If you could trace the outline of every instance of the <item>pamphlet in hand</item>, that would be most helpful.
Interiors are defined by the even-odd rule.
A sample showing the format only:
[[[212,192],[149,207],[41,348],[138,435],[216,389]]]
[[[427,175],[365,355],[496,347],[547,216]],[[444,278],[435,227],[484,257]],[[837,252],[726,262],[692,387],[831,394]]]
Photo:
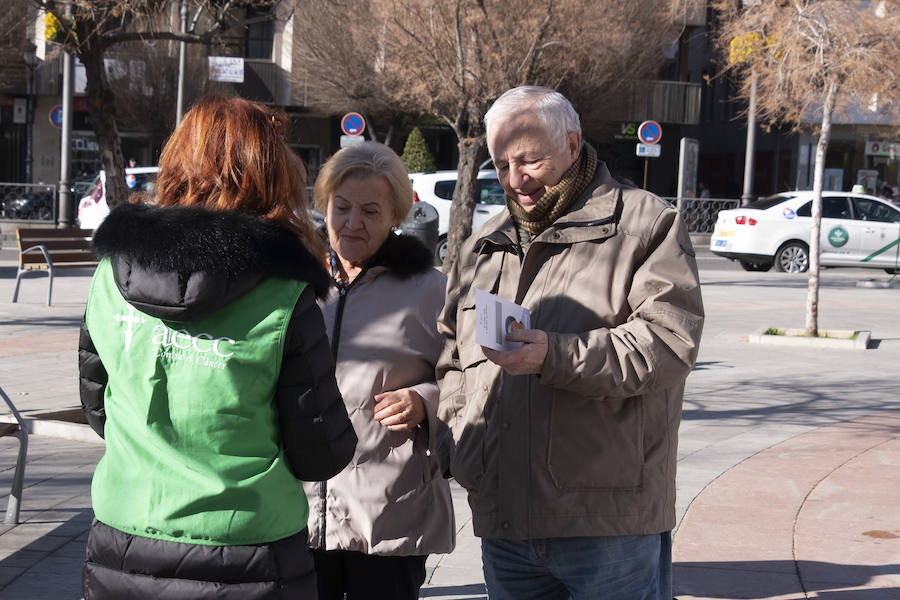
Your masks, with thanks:
[[[478,344],[496,350],[511,350],[522,346],[523,342],[506,342],[506,334],[512,329],[523,329],[530,328],[530,311],[521,306],[480,289],[475,288],[475,292],[477,325],[476,340]]]

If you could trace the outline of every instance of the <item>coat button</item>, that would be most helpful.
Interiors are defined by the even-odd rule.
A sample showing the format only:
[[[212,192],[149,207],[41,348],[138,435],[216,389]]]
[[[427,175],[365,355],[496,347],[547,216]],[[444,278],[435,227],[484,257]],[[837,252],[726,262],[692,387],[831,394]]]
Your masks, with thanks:
[[[507,521],[503,521],[501,524],[501,528],[505,530],[508,530],[510,527],[510,523]]]
[[[501,426],[503,430],[509,430],[510,428],[510,424],[508,421],[504,421]]]
[[[488,391],[488,388],[485,384],[482,388],[483,391],[486,392]]]

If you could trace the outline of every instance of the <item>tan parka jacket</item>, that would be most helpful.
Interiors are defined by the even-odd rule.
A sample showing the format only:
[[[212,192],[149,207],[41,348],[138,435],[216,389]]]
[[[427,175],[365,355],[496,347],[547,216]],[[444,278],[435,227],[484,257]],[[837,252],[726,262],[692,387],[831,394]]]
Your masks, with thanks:
[[[425,247],[410,237],[391,235],[364,271],[351,284],[343,300],[334,288],[321,306],[335,358],[336,379],[358,440],[354,457],[343,471],[325,482],[311,482],[303,484],[309,501],[309,546],[327,550],[348,550],[383,556],[421,555],[451,552],[455,544],[455,522],[448,482],[442,475],[436,458],[429,450],[429,432],[438,431],[437,411],[438,391],[435,381],[435,364],[443,342],[436,329],[436,319],[444,300],[445,276],[433,267],[433,259]],[[376,394],[411,387],[423,397],[428,422],[409,432],[391,431],[373,419]]]
[[[440,395],[439,417],[445,424],[439,450],[456,480],[468,490],[476,536],[512,539],[661,533],[674,527],[676,448],[685,379],[695,363],[704,317],[694,251],[685,225],[672,205],[644,191],[619,185],[601,161],[591,185],[566,214],[533,240],[525,256],[520,259],[515,228],[507,210],[496,216],[465,242],[448,278],[447,299],[437,327],[447,340],[437,366]],[[548,332],[549,348],[540,374],[513,376],[486,359],[476,340],[475,288],[483,289],[531,309],[531,327]]]

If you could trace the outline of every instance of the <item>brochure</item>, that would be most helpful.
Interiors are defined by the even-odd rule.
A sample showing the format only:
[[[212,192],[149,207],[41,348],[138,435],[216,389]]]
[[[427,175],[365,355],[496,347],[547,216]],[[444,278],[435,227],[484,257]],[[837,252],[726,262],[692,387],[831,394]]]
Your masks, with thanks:
[[[476,340],[480,345],[497,350],[511,350],[522,346],[523,342],[506,342],[506,334],[512,329],[525,329],[530,328],[530,311],[521,306],[480,289],[475,288],[475,292],[477,325]]]

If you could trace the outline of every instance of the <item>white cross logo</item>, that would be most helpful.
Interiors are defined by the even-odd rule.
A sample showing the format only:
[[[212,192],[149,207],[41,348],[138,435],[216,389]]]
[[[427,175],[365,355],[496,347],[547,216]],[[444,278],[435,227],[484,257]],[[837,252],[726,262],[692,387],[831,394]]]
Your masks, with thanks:
[[[131,341],[133,336],[133,324],[140,324],[146,322],[146,319],[142,316],[136,315],[134,306],[129,305],[129,315],[115,315],[115,319],[118,321],[127,323],[124,333],[125,345],[125,351],[128,352],[130,348]]]

